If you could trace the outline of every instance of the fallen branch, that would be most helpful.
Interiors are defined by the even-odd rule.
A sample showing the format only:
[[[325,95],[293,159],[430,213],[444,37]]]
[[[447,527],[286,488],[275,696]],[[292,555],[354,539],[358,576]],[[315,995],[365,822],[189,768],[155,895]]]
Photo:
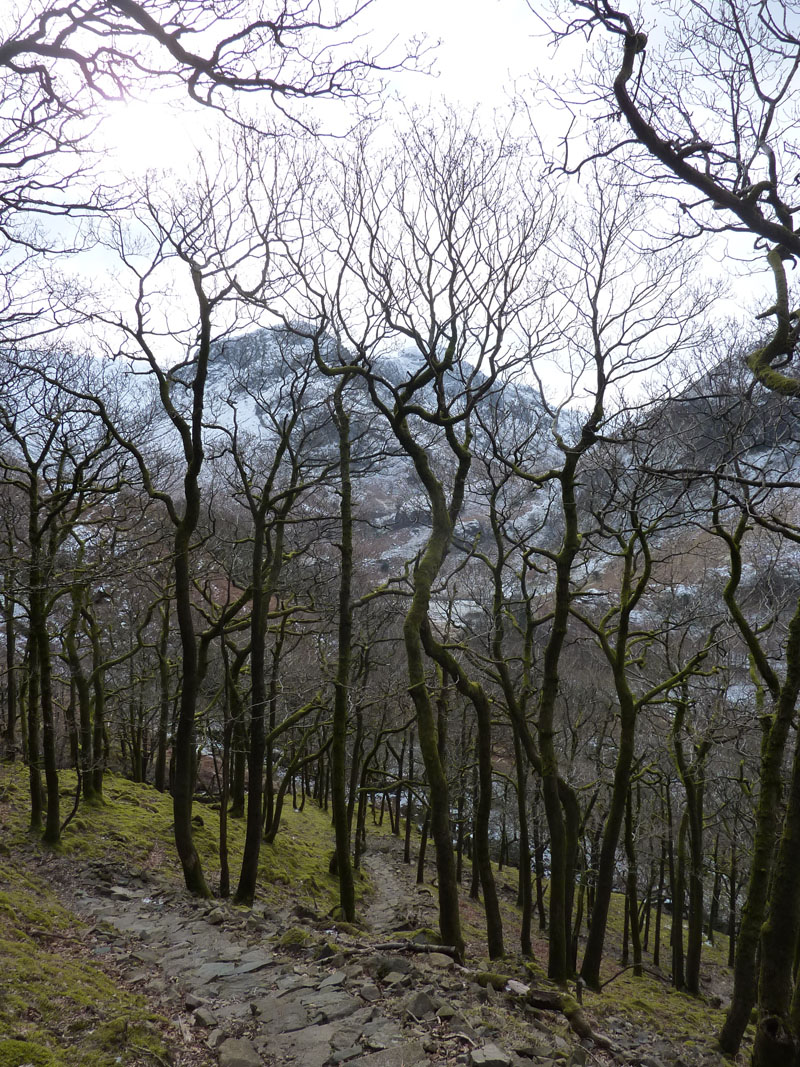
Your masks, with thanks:
[[[612,982],[623,974],[637,966],[636,964],[631,964],[621,969],[599,986],[599,991],[601,991]],[[639,965],[643,971],[669,985],[669,980],[662,974],[656,970],[644,965]]]
[[[78,945],[83,945],[86,939],[80,939],[67,935],[34,927],[26,927],[23,932],[34,938],[57,940]]]
[[[420,943],[404,939],[397,941],[381,943],[369,947],[373,950],[382,951],[405,951],[413,953],[440,953],[453,958],[456,962],[460,962],[460,958],[456,949],[451,946]]]
[[[589,1040],[597,1047],[613,1052],[617,1051],[609,1039],[593,1030],[576,999],[570,995],[556,990],[529,989],[521,995],[526,1004],[536,1008],[562,1013],[566,1018],[571,1028],[581,1040]],[[487,972],[481,972],[473,975],[473,980],[484,986],[490,985],[497,990],[503,989],[511,979],[506,976]]]
[[[589,1040],[597,1047],[613,1052],[617,1051],[609,1038],[595,1032],[592,1028],[576,1000],[568,994],[562,994],[559,1009],[565,1016],[571,1028],[581,1040]]]

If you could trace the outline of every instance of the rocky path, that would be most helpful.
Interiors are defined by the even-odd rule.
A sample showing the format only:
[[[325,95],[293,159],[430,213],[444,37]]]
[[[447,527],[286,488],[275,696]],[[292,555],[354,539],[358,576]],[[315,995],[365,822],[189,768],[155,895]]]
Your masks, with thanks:
[[[431,951],[409,952],[385,947],[402,932],[435,925],[435,901],[430,888],[414,885],[414,870],[402,864],[402,843],[389,837],[372,839],[363,863],[376,890],[365,909],[365,932],[338,929],[333,922],[295,905],[273,913],[260,904],[250,910],[194,901],[145,874],[133,877],[116,868],[99,864],[77,873],[69,861],[53,858],[50,873],[62,896],[89,925],[90,951],[171,1020],[177,1036],[173,1062],[179,1067],[330,1067],[398,1067],[464,1065],[470,1067],[599,1067],[613,1062],[653,1067],[685,1064],[672,1048],[656,1049],[648,1035],[633,1036],[627,1023],[615,1028],[616,1057],[578,1042],[560,1019],[476,983],[473,974],[455,966],[448,956]]]
[[[552,1041],[527,1037],[516,1051],[498,1048],[500,1029],[490,1010],[491,993],[475,988],[447,955],[380,950],[381,943],[396,939],[398,932],[433,925],[436,906],[429,887],[415,887],[414,872],[402,863],[402,843],[379,837],[362,860],[376,890],[366,907],[364,935],[345,932],[301,908],[272,913],[260,905],[249,911],[231,906],[196,902],[143,876],[130,877],[106,865],[95,865],[80,876],[56,862],[51,875],[61,883],[60,893],[90,926],[92,952],[118,973],[125,984],[147,996],[173,1023],[182,1040],[174,1051],[178,1067],[219,1064],[223,1067],[330,1067],[340,1064],[369,1067],[464,1064],[527,1067],[554,1063]],[[565,1042],[558,1063],[586,1063],[584,1049],[578,1059],[567,1060]]]

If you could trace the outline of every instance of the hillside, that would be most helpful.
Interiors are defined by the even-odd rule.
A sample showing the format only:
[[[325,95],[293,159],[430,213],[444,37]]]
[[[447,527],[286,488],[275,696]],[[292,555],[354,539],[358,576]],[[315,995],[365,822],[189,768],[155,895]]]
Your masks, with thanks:
[[[275,845],[263,847],[259,898],[252,910],[190,899],[177,880],[172,854],[170,800],[148,787],[109,776],[104,806],[80,809],[58,850],[46,850],[26,834],[26,783],[22,768],[5,765],[0,790],[0,934],[5,972],[0,1008],[0,1067],[144,1067],[151,1064],[320,1067],[341,1063],[379,1067],[457,1064],[535,1065],[640,1064],[644,1067],[711,1067],[724,1061],[712,1048],[725,984],[725,938],[705,955],[703,1000],[674,992],[654,971],[637,980],[613,963],[619,947],[621,908],[616,900],[606,987],[600,995],[583,994],[585,1019],[596,1039],[581,1039],[554,1002],[562,996],[548,984],[538,963],[511,957],[487,970],[481,906],[461,894],[469,942],[466,968],[435,949],[432,870],[417,887],[413,869],[402,863],[402,842],[371,824],[359,884],[359,926],[335,921],[334,881],[326,871],[332,843],[327,814],[308,801],[302,811],[287,810]],[[218,827],[212,807],[196,805],[197,843],[213,882],[218,874]],[[515,870],[501,872],[504,921],[515,924]],[[235,871],[243,828],[234,820],[230,845],[231,869]],[[575,1004],[568,996],[560,1006],[571,1014]]]

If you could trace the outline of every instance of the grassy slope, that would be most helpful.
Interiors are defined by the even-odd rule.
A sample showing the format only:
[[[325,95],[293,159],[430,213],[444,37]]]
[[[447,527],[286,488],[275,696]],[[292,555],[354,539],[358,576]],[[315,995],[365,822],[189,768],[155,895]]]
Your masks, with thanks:
[[[127,1067],[156,1061],[135,1049],[151,1047],[157,1058],[162,1055],[158,1022],[149,1014],[144,1001],[119,989],[79,947],[80,930],[35,872],[35,862],[43,847],[27,833],[28,806],[27,777],[22,768],[3,766],[0,770],[0,947],[6,971],[0,999],[0,1067],[29,1063],[39,1067],[104,1067],[119,1063]],[[109,862],[134,874],[147,871],[181,886],[172,839],[171,800],[148,787],[109,775],[103,806],[82,808],[65,833],[59,852],[85,862]],[[286,902],[287,895],[325,914],[335,907],[338,887],[326,868],[333,843],[329,816],[308,801],[302,814],[286,807],[276,844],[262,847],[260,897],[267,905]],[[586,993],[585,1006],[601,1027],[610,1016],[623,1016],[648,1031],[711,1049],[724,1014],[706,1003],[675,992],[653,976],[636,979],[628,972],[619,976],[598,995]],[[196,842],[211,885],[218,885],[219,814],[208,805],[196,805]],[[506,868],[499,878],[509,889],[501,892],[507,950],[512,957],[517,953],[519,913],[514,904],[516,871]],[[474,957],[485,953],[482,907],[467,899],[466,876],[462,899],[467,937]],[[622,897],[613,896],[604,979],[617,973],[622,924]],[[545,939],[537,931],[536,962],[515,968],[512,958],[492,970],[525,972],[535,982],[544,981]],[[242,820],[229,821],[230,876],[235,886],[244,833]],[[716,946],[704,949],[703,974],[723,973],[728,939],[719,935]],[[662,960],[669,962],[669,917],[664,917]],[[64,806],[68,811],[74,775],[63,774]],[[388,832],[369,825],[369,833]]]
[[[646,972],[642,978],[635,978],[630,970],[623,971],[621,956],[624,915],[624,899],[621,893],[614,893],[611,902],[604,963],[601,972],[602,981],[608,983],[599,995],[586,990],[583,995],[584,1006],[602,1029],[605,1021],[615,1016],[624,1018],[657,1037],[662,1036],[688,1047],[698,1047],[709,1053],[715,1050],[716,1039],[724,1020],[725,1010],[715,1007],[706,999],[698,999],[677,991],[669,985],[671,917],[665,913],[662,917],[661,942],[661,978]],[[730,973],[727,967],[728,936],[717,933],[714,945],[704,944],[700,978],[710,992],[728,988]],[[519,912],[514,903],[517,883],[517,871],[506,867],[498,877],[499,884],[509,888],[500,894],[506,937],[506,951],[514,954],[519,951]],[[526,968],[534,982],[544,978],[546,971],[547,948],[546,937],[535,924],[533,933],[536,962]],[[480,937],[482,918],[473,902],[469,902],[467,914],[472,921],[468,924],[468,936]],[[652,940],[655,918],[653,911],[650,951],[643,953],[643,965],[652,971]],[[748,1030],[744,1052],[753,1036]],[[684,922],[684,945],[686,938],[686,926]]]
[[[36,869],[44,848],[28,831],[29,808],[27,774],[21,766],[1,765],[0,770],[0,956],[4,972],[0,988],[0,1067],[31,1064],[35,1067],[124,1067],[167,1060],[164,1042],[165,1023],[150,1013],[144,999],[122,990],[87,953],[85,929],[63,907]],[[173,845],[171,800],[146,786],[108,775],[104,805],[80,808],[57,851],[82,863],[109,863],[135,874],[145,870],[180,886]],[[293,897],[318,910],[329,911],[336,903],[337,884],[327,871],[332,841],[329,817],[309,802],[302,814],[286,809],[276,844],[261,847],[260,897],[267,903],[285,903],[288,886]],[[219,813],[199,804],[196,817],[196,843],[212,885],[219,881]],[[229,821],[230,875],[235,886],[244,835],[242,820]],[[64,810],[69,811],[76,778],[66,771],[62,776]]]

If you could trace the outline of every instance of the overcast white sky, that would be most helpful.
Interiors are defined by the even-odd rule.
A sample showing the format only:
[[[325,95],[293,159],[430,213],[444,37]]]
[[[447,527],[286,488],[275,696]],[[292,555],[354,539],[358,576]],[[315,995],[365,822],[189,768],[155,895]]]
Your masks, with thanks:
[[[398,44],[416,35],[425,34],[431,43],[440,42],[430,54],[434,77],[404,72],[390,79],[389,90],[409,103],[424,104],[441,99],[472,109],[475,105],[502,106],[508,102],[515,86],[520,91],[541,72],[551,68],[551,52],[542,36],[542,26],[524,0],[378,0],[360,17],[359,28],[370,31],[375,48],[394,39]],[[128,174],[153,167],[178,166],[192,154],[192,145],[202,141],[204,132],[213,120],[213,114],[203,109],[194,117],[181,110],[149,101],[111,109],[116,117],[106,134],[123,171]]]
[[[410,76],[394,82],[399,91],[419,102],[442,95],[471,107],[477,103],[500,103],[513,82],[536,72],[548,51],[540,36],[542,27],[524,0],[403,0],[377,0],[373,15],[377,34],[397,35],[401,39],[422,31],[432,40],[440,42],[435,54],[436,80]]]

